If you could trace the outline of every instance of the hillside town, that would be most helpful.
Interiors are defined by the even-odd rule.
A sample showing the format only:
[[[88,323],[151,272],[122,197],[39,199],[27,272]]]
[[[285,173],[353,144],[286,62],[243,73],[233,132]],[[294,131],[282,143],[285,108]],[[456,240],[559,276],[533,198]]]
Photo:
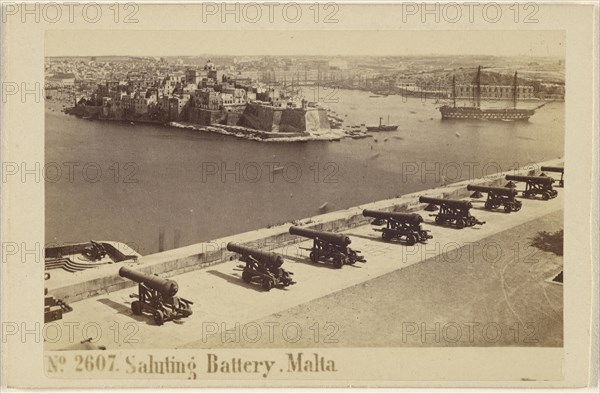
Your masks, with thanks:
[[[287,137],[299,137],[341,128],[342,120],[339,115],[326,112],[326,104],[336,89],[364,90],[377,95],[398,95],[445,100],[451,96],[451,75],[456,77],[458,85],[455,90],[456,97],[468,99],[473,96],[472,65],[474,61],[487,63],[482,77],[482,98],[509,100],[512,96],[511,75],[505,73],[498,60],[493,57],[461,61],[454,59],[448,64],[448,58],[409,59],[383,58],[376,61],[361,58],[265,57],[218,57],[214,60],[198,57],[173,58],[129,57],[47,58],[45,99],[61,101],[66,112],[88,119],[117,120],[136,122],[171,123],[206,127],[217,126],[228,132],[258,135],[262,138],[276,137],[282,133]],[[542,60],[519,65],[519,96],[519,100],[564,100],[564,69],[561,61]]]

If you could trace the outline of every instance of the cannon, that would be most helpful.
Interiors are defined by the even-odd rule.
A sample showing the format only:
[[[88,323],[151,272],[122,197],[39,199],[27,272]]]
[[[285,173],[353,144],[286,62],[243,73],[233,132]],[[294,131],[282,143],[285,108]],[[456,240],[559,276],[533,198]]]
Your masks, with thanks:
[[[374,230],[382,233],[382,240],[389,241],[395,238],[400,240],[403,236],[405,241],[408,245],[413,245],[417,242],[424,242],[433,237],[428,234],[428,230],[422,229],[421,224],[423,221],[422,215],[411,213],[390,212],[364,209],[363,212],[363,217],[370,217],[385,222],[386,227]]]
[[[176,296],[178,289],[178,285],[175,281],[148,274],[125,267],[121,267],[119,271],[120,276],[131,280],[138,283],[138,294],[131,295],[132,298],[139,298],[131,303],[131,308],[134,315],[141,315],[145,312],[149,312],[153,317],[156,324],[160,326],[166,321],[190,316],[192,313],[191,306],[193,302],[183,298]]]
[[[536,195],[541,195],[544,200],[548,200],[557,196],[557,191],[553,189],[552,184],[556,181],[552,178],[547,176],[528,176],[506,175],[506,180],[512,181],[525,182],[526,187],[522,194],[524,198],[530,198]]]
[[[103,259],[107,254],[105,247],[101,243],[91,240],[89,245],[83,248],[82,254],[90,260],[93,261],[97,261]]]
[[[421,196],[419,202],[437,206],[439,206],[439,213],[430,216],[435,216],[435,223],[439,225],[443,225],[447,223],[453,224],[460,229],[466,226],[483,225],[485,222],[480,221],[470,214],[470,210],[472,206],[471,202],[467,201],[436,198]]]
[[[289,233],[293,235],[298,235],[306,238],[313,239],[313,248],[302,248],[310,251],[310,259],[314,264],[321,260],[331,260],[335,268],[342,268],[343,265],[348,264],[354,265],[357,262],[366,262],[365,258],[357,253],[361,252],[347,247],[351,242],[350,238],[345,235],[293,226],[290,226]]]
[[[561,175],[559,182],[559,186],[564,188],[564,178],[563,180],[564,174],[564,167],[546,166],[542,166],[541,169],[542,172],[553,172],[560,173]]]
[[[496,209],[502,205],[505,212],[509,213],[512,211],[518,211],[522,208],[522,203],[516,199],[517,191],[511,188],[503,187],[493,187],[474,185],[467,185],[467,190],[476,192],[487,193],[487,198],[484,207],[489,210]]]
[[[240,254],[240,261],[244,262],[246,266],[238,266],[243,269],[242,278],[245,283],[250,283],[253,281],[260,283],[263,289],[267,291],[274,287],[286,287],[295,283],[291,277],[294,274],[281,268],[284,262],[283,257],[274,253],[248,247],[231,242],[227,244],[227,250]]]

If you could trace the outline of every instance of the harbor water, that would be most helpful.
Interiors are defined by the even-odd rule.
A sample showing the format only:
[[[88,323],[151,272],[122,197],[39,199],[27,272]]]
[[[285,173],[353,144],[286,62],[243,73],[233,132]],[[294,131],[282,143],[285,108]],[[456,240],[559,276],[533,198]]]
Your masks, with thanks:
[[[346,125],[362,124],[377,125],[380,116],[399,126],[397,131],[374,133],[374,138],[344,139],[338,142],[270,143],[253,142],[232,137],[164,126],[85,120],[46,110],[45,173],[46,244],[57,244],[104,240],[122,241],[144,255],[157,252],[160,248],[169,249],[324,213],[497,172],[563,156],[564,152],[564,102],[547,103],[527,122],[477,121],[442,121],[434,100],[395,96],[373,97],[368,92],[342,90],[328,93],[322,102],[346,121]]]

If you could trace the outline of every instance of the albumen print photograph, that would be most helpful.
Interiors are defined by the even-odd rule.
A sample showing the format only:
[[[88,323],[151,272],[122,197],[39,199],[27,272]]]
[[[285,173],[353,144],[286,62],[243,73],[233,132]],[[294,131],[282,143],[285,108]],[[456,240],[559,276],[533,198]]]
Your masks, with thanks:
[[[79,322],[82,333],[120,331],[121,341],[115,343],[110,336],[71,344],[67,336],[44,345],[50,351],[85,346],[111,348],[367,347],[563,346],[563,226],[565,73],[564,32],[306,32],[299,34],[280,32],[86,32],[76,36],[58,31],[47,33],[45,65],[45,135],[46,177],[45,322]],[[294,368],[336,368],[317,354],[290,355]],[[112,55],[116,41],[122,54]]]
[[[96,389],[387,388],[568,388],[589,386],[596,362],[597,262],[598,102],[596,4],[402,2],[373,4],[323,2],[39,3],[13,3],[2,4],[2,124],[1,167],[2,379],[8,389]]]

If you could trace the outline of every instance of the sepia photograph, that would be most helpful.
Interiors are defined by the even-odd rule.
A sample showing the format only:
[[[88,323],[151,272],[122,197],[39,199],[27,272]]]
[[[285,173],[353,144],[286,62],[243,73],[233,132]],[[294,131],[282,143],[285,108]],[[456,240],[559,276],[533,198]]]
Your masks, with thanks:
[[[116,326],[132,339],[113,344],[107,336],[93,346],[136,348],[292,347],[511,346],[561,347],[563,343],[563,228],[565,72],[564,32],[306,32],[298,36],[283,32],[85,32],[73,37],[71,32],[52,31],[46,35],[45,79],[45,242],[45,321],[98,322],[104,332]],[[65,337],[45,344],[46,349],[59,350],[76,347]],[[317,368],[321,361],[296,355],[290,364]],[[110,55],[114,43],[135,56]],[[266,43],[270,51],[257,54]],[[329,55],[333,46],[341,54]]]
[[[583,5],[561,21],[566,9],[534,3],[470,6],[472,21],[458,20],[463,4],[435,6],[439,20],[428,19],[432,9],[416,3],[379,5],[230,3],[174,4],[78,4],[68,18],[84,18],[74,24],[56,9],[37,4],[42,25],[30,42],[13,34],[4,41],[37,58],[31,81],[22,82],[15,76],[25,57],[5,67],[13,78],[3,79],[3,105],[11,111],[2,164],[4,229],[2,245],[3,287],[3,345],[15,355],[19,347],[35,353],[36,387],[161,387],[357,387],[442,386],[447,381],[499,388],[581,384],[588,376],[587,364],[574,376],[575,363],[594,363],[585,349],[598,337],[589,322],[597,272],[597,226],[597,129],[597,78],[590,73],[596,64],[583,55],[598,50],[572,32],[576,21],[592,30]],[[29,10],[10,4],[3,14],[16,32],[24,28]],[[27,373],[16,365],[3,371],[24,385]]]

